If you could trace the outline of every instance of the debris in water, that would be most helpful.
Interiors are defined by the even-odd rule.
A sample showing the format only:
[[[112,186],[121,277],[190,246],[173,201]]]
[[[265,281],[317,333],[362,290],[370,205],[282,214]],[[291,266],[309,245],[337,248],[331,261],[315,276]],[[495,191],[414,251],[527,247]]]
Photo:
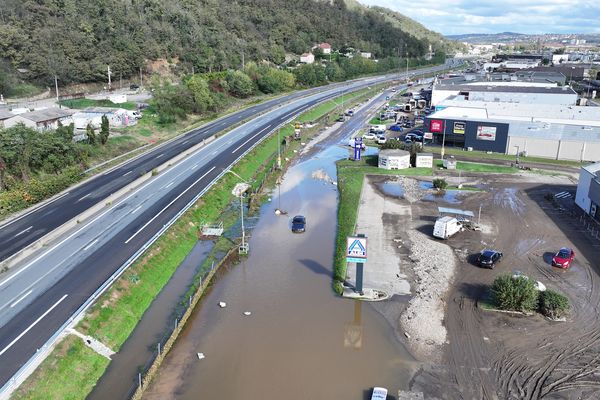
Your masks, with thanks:
[[[197,353],[197,356],[199,360],[201,360],[205,358],[205,357],[204,353]]]
[[[407,339],[410,339],[410,335],[406,332],[404,332],[404,336],[405,335]]]
[[[250,316],[251,314],[251,312],[249,311],[245,311],[243,314],[246,316]]]
[[[278,208],[277,210],[276,208],[275,213],[277,215],[281,214],[281,212]]]
[[[219,307],[224,308],[226,307],[226,303],[224,302],[220,302],[218,303]]]
[[[270,198],[269,197],[267,201],[270,202],[273,200]]]

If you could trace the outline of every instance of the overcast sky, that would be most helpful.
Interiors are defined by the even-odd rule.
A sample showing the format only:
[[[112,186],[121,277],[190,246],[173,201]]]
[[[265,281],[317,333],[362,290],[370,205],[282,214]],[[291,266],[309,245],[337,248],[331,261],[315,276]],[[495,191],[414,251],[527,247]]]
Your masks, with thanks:
[[[359,0],[362,4],[383,6],[399,12],[423,24],[428,28],[444,34],[519,32],[517,33],[600,33],[600,1],[594,0],[483,0],[422,0],[418,1],[398,0]]]

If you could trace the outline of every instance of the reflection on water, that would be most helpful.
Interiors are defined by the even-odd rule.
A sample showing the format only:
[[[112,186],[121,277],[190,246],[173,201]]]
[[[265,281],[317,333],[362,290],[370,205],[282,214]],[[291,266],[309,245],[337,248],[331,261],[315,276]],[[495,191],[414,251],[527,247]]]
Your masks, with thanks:
[[[281,207],[290,213],[286,216],[275,216],[276,201],[263,206],[260,219],[250,241],[251,252],[247,258],[217,281],[196,311],[145,397],[149,399],[316,399],[367,399],[373,386],[385,386],[393,393],[400,389],[406,389],[412,372],[412,358],[396,338],[388,323],[367,303],[354,302],[334,296],[331,289],[332,265],[336,227],[337,190],[333,184],[311,178],[314,170],[323,169],[335,180],[335,159],[347,156],[347,149],[337,146],[331,146],[307,160],[297,164],[289,170],[281,186]],[[288,219],[297,214],[306,215],[308,222],[306,234],[291,234]],[[226,301],[227,308],[218,308],[218,301]],[[198,361],[197,352],[205,353],[206,358]],[[252,316],[242,315],[249,310]]]

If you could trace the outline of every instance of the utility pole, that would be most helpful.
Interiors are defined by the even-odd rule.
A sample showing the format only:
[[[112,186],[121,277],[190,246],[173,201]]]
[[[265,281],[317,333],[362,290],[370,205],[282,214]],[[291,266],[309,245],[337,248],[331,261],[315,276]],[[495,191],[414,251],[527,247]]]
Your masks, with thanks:
[[[408,72],[409,61],[408,56],[408,52],[406,52],[406,76],[407,82],[409,81]]]
[[[110,91],[111,87],[111,77],[112,73],[109,64],[107,69],[108,79],[108,88]]]
[[[143,87],[143,82],[142,67],[140,67],[140,88]]]
[[[55,86],[56,100],[59,101],[59,96],[57,80],[57,75],[54,76]]]
[[[281,167],[281,151],[280,146],[281,148],[280,130],[278,128],[278,150],[277,163],[277,167],[280,171]]]

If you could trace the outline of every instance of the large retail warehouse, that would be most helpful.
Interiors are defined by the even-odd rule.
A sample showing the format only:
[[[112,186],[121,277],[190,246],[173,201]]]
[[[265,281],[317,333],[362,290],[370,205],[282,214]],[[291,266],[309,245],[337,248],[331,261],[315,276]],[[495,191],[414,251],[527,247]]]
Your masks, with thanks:
[[[451,98],[440,103],[442,109],[426,117],[424,125],[427,137],[432,138],[435,143],[475,150],[512,154],[520,153],[524,155],[566,160],[587,161],[600,161],[600,107],[585,107],[572,105],[511,103],[471,101]]]

